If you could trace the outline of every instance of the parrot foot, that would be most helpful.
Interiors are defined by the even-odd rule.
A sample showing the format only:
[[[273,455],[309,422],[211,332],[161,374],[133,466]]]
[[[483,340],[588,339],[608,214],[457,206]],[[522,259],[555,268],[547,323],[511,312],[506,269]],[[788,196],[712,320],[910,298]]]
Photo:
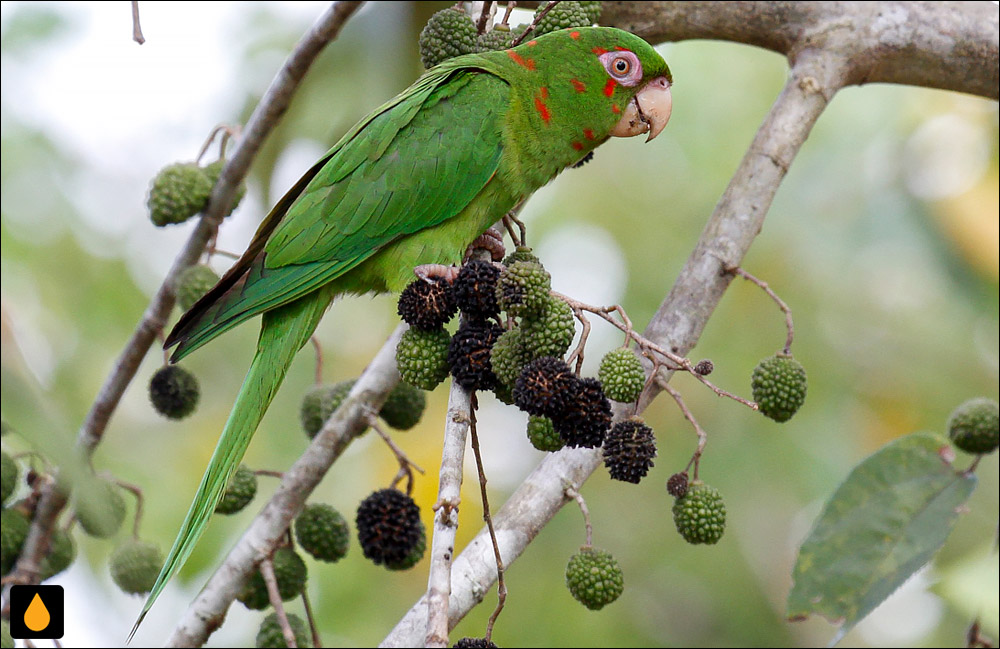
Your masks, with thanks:
[[[503,241],[503,235],[496,227],[491,227],[478,237],[469,245],[463,258],[463,262],[468,260],[476,249],[484,249],[490,252],[493,261],[500,261],[504,258],[506,251]]]
[[[440,280],[442,280],[450,284],[457,278],[459,271],[458,267],[440,264],[424,264],[414,268],[414,274],[420,279],[426,282],[431,283]]]

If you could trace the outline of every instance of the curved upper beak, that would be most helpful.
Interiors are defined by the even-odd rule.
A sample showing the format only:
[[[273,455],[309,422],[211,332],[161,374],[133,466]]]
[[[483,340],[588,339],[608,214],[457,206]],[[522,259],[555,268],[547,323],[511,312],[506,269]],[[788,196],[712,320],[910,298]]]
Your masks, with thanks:
[[[664,75],[650,80],[628,104],[623,112],[622,117],[609,134],[616,137],[628,137],[648,133],[647,142],[655,138],[664,128],[669,120],[672,110],[671,83]]]

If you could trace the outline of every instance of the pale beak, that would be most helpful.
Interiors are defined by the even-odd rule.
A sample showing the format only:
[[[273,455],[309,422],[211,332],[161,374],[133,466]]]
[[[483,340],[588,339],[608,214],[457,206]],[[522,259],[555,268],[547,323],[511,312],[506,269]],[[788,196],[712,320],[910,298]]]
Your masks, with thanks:
[[[611,135],[617,137],[630,137],[642,134],[648,133],[647,142],[655,138],[665,127],[670,117],[672,108],[671,85],[665,76],[660,76],[648,82],[627,105],[620,120],[611,131]]]

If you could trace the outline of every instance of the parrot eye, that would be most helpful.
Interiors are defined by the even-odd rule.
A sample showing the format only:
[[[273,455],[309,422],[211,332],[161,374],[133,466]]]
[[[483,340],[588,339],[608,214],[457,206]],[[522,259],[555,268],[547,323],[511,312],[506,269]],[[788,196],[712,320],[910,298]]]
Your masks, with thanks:
[[[637,85],[642,80],[642,67],[638,58],[633,52],[626,50],[617,50],[602,54],[599,58],[609,76],[623,86],[630,87]]]

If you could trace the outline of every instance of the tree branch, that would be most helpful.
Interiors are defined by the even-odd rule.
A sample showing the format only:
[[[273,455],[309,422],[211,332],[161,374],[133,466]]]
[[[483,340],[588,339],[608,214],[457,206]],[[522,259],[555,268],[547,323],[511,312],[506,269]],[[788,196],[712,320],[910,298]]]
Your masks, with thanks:
[[[793,66],[800,55],[816,48],[843,55],[846,67],[844,86],[882,82],[958,91],[995,99],[1000,95],[1000,21],[995,3],[945,2],[710,2],[634,2],[604,1],[600,24],[624,28],[654,43],[695,39],[716,39],[757,46],[785,55]]]

